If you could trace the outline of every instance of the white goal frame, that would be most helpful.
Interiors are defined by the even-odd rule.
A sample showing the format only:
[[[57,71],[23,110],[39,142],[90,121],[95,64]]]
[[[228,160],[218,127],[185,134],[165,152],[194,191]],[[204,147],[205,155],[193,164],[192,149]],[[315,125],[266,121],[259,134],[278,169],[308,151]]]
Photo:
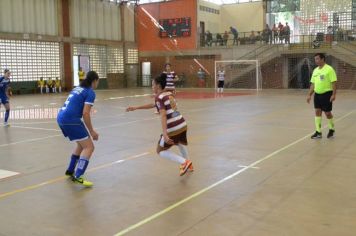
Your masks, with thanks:
[[[259,60],[219,60],[214,62],[214,74],[215,88],[216,91],[217,87],[217,63],[239,63],[244,64],[242,63],[251,64],[255,63],[256,67],[256,89],[252,89],[257,91],[262,90],[262,75],[261,73]]]

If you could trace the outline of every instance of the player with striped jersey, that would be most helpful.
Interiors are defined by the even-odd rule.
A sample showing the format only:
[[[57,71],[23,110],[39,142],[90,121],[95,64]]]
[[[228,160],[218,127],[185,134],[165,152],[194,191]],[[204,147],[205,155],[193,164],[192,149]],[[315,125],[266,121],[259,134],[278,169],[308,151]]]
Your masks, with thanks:
[[[224,87],[225,76],[225,72],[222,66],[220,66],[218,71],[217,72],[217,76],[216,74],[218,81],[218,87],[217,92],[219,93],[223,93]]]
[[[178,75],[171,69],[171,65],[172,64],[169,63],[165,64],[165,71],[162,73],[165,73],[167,76],[166,82],[167,81],[165,89],[166,91],[170,91],[175,95],[176,92],[175,87],[175,81],[176,83],[179,79]]]
[[[188,159],[187,142],[187,125],[185,120],[178,110],[177,108],[176,101],[172,93],[172,92],[165,90],[167,82],[167,74],[163,73],[154,79],[152,85],[153,92],[156,94],[155,103],[152,103],[141,106],[132,107],[128,107],[125,111],[133,111],[139,109],[150,109],[156,107],[159,111],[161,117],[162,133],[157,146],[157,153],[162,157],[166,159],[174,161],[180,163],[180,176],[184,175],[188,170],[193,171],[192,162]],[[179,149],[182,155],[179,155],[169,150],[175,144]]]

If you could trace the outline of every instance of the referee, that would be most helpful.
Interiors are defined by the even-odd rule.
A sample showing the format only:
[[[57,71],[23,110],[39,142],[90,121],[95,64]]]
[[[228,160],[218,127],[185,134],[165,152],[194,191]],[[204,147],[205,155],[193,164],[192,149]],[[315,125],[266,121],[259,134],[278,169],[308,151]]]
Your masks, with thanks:
[[[321,127],[322,112],[324,112],[328,120],[328,124],[329,130],[327,138],[333,138],[335,130],[334,125],[333,116],[331,112],[332,110],[332,104],[336,97],[336,85],[337,77],[334,69],[329,65],[325,63],[325,54],[321,53],[317,53],[314,57],[317,66],[314,70],[312,76],[310,89],[307,98],[307,103],[309,103],[314,92],[315,123],[316,131],[311,137],[313,139],[318,139],[322,138]]]

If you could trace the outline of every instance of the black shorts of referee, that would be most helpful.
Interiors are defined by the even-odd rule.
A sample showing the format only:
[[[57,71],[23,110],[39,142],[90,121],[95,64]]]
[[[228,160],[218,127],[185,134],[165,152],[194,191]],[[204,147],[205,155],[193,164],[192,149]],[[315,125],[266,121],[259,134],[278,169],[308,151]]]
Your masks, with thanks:
[[[332,110],[332,103],[330,100],[331,97],[333,93],[333,91],[328,91],[328,92],[321,94],[314,93],[314,108],[316,109],[320,109],[325,112],[331,112]]]

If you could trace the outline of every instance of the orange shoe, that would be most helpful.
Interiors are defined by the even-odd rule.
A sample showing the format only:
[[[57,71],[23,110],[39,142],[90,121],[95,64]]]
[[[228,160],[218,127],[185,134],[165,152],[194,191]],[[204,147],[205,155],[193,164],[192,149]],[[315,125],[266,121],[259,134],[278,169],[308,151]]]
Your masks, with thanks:
[[[188,169],[189,172],[193,172],[194,170],[194,168],[192,164],[191,164],[189,168]]]
[[[180,176],[183,176],[185,173],[186,175],[186,173],[192,164],[193,163],[189,160],[186,160],[182,165],[181,163],[180,170]]]

